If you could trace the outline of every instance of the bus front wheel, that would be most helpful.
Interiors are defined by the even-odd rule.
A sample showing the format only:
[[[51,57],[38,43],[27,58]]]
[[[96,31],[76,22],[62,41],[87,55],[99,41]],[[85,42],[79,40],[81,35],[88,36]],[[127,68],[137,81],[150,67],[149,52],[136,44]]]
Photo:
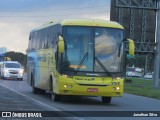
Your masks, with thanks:
[[[61,96],[57,94],[52,92],[52,100],[57,102],[60,101]]]
[[[110,104],[112,97],[108,97],[104,96],[106,97],[103,96],[102,98],[102,102],[105,103]]]

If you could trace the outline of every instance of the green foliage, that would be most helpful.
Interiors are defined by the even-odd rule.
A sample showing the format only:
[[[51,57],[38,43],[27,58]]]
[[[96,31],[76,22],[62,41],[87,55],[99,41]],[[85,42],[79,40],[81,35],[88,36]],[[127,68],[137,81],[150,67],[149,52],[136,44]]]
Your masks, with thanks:
[[[19,62],[25,67],[27,62],[27,58],[26,54],[25,54],[18,52],[10,51],[12,52],[7,52],[5,55],[5,57],[10,57],[12,61],[18,61]]]
[[[149,80],[134,78],[129,78],[125,80],[125,85],[124,89],[125,93],[133,94],[142,96],[149,97],[153,98],[160,99],[160,89],[154,89],[153,86],[153,80]],[[132,81],[130,82],[127,81]]]

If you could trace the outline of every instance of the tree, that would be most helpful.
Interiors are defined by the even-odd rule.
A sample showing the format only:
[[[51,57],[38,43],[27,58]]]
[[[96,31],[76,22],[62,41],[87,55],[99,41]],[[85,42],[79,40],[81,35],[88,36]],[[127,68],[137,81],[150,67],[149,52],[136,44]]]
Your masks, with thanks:
[[[27,63],[27,58],[26,54],[24,54],[19,52],[9,51],[11,52],[7,52],[5,55],[5,57],[10,57],[12,61],[17,61],[21,63],[25,68]]]

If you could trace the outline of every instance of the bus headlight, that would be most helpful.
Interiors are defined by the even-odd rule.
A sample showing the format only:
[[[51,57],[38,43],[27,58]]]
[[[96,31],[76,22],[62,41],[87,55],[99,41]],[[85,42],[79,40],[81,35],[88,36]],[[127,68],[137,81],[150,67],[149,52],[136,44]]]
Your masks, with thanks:
[[[113,87],[112,90],[120,90],[120,87]]]
[[[64,88],[67,88],[67,84],[66,85],[65,83]]]
[[[116,76],[116,80],[119,80],[123,78],[117,77]]]
[[[113,87],[112,90],[116,90],[116,87]]]
[[[120,87],[116,87],[116,90],[120,90]]]
[[[65,84],[64,85],[63,87],[66,88],[70,88],[70,89],[74,86]]]
[[[70,85],[67,87],[71,89],[71,88],[74,86]]]
[[[123,77],[119,76],[121,77],[117,76],[113,76],[112,80],[124,80],[124,77]]]
[[[113,77],[113,80],[122,80],[124,78],[120,77]]]
[[[61,75],[64,77],[68,77],[68,75],[64,74]]]

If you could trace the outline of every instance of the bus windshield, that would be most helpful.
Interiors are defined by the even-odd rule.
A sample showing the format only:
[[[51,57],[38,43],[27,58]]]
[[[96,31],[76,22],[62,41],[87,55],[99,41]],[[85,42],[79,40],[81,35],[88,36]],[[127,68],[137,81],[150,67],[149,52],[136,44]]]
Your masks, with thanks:
[[[121,43],[123,39],[123,30],[119,29],[108,28],[100,27],[83,27],[66,26],[63,30],[63,35],[65,43],[65,51],[62,56],[62,69],[65,70],[74,71],[78,69],[79,71],[96,72],[105,72],[101,65],[100,66],[99,62],[110,72],[123,72],[121,71],[122,65],[122,57],[123,51],[122,49],[123,47]],[[119,49],[120,47],[120,55],[118,55]],[[98,63],[96,59],[100,60],[99,61]]]

